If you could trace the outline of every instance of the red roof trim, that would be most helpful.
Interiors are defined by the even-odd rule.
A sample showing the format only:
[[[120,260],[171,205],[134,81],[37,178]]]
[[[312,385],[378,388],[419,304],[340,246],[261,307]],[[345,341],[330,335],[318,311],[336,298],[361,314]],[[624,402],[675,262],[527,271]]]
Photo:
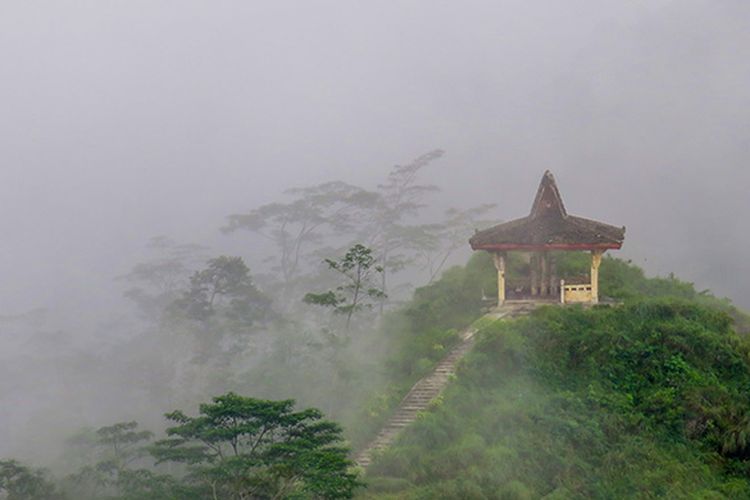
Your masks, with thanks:
[[[579,243],[566,243],[534,245],[506,243],[504,244],[489,244],[472,246],[473,250],[509,251],[515,250],[524,251],[559,250],[597,250],[620,249],[622,244],[612,243],[589,244]]]

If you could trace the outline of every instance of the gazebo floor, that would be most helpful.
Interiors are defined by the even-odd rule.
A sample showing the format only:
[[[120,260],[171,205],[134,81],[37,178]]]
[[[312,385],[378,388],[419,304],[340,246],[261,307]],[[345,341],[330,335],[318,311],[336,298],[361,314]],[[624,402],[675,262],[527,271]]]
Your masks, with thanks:
[[[508,303],[530,302],[539,303],[560,303],[560,297],[559,293],[554,295],[541,295],[521,294],[517,294],[507,294],[505,302]]]

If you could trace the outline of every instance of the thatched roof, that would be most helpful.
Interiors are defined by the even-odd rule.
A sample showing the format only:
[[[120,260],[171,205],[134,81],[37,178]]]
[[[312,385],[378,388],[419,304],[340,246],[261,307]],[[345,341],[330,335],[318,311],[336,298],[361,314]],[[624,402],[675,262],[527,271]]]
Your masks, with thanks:
[[[619,249],[623,243],[625,228],[612,226],[608,224],[567,214],[553,175],[547,170],[543,176],[529,216],[504,223],[476,233],[469,241],[473,250],[552,250],[556,249],[567,250]]]

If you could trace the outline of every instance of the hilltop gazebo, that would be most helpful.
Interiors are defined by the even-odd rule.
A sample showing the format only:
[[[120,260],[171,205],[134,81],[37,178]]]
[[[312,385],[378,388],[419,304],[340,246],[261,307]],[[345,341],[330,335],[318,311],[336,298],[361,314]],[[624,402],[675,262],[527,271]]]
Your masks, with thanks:
[[[490,252],[493,256],[498,278],[498,306],[513,300],[558,300],[563,303],[597,303],[599,299],[598,290],[598,272],[603,252],[607,250],[621,248],[624,238],[625,229],[596,221],[567,214],[553,175],[547,170],[541,180],[530,214],[525,217],[497,225],[488,229],[476,232],[470,240],[472,250],[484,250]],[[554,251],[586,251],[591,253],[590,277],[575,284],[558,279]],[[506,290],[506,266],[507,254],[512,251],[524,252],[529,263],[528,283]]]

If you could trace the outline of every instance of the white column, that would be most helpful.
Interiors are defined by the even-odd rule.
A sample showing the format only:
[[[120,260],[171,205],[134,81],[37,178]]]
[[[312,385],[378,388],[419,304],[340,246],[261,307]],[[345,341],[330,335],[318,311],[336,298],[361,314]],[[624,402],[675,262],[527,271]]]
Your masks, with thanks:
[[[537,252],[532,252],[530,256],[530,291],[532,296],[536,296],[538,293],[538,264],[539,260]]]
[[[493,254],[493,260],[497,271],[498,291],[498,307],[504,304],[506,298],[505,281],[505,269],[506,271],[505,254],[503,253],[497,252]]]
[[[557,269],[556,256],[552,253],[548,253],[548,263],[549,285],[549,291],[550,295],[554,295],[557,290],[559,283],[557,276]]]
[[[592,257],[591,266],[591,276],[592,298],[592,303],[598,303],[599,299],[598,294],[598,289],[599,267],[601,263],[603,251],[601,250],[593,250],[591,253]]]

